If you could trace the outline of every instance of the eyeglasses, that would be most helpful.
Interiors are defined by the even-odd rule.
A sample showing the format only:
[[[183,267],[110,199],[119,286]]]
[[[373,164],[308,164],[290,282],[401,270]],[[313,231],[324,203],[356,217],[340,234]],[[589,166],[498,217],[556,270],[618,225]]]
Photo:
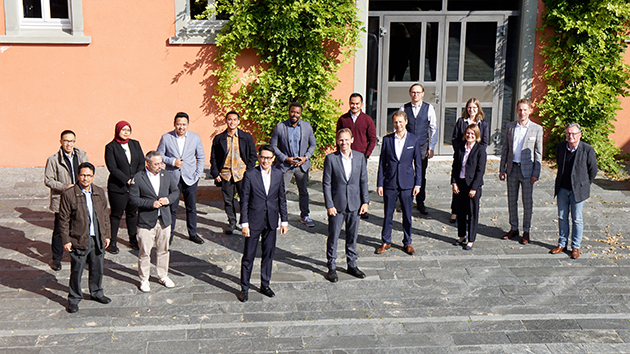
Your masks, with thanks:
[[[273,156],[260,156],[258,157],[262,160],[268,161],[273,159],[275,157]]]
[[[581,132],[566,132],[566,134],[565,132],[566,136],[576,136],[581,134]]]
[[[91,174],[79,174],[78,176],[81,178],[92,178],[95,176]]]
[[[409,93],[412,95],[419,95],[425,92],[417,92],[413,91]]]

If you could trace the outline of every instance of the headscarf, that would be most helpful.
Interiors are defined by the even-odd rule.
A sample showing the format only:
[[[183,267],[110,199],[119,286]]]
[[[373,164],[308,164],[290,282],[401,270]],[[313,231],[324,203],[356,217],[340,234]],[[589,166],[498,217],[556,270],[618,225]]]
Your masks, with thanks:
[[[130,126],[129,127],[131,131],[131,127],[129,123],[125,121],[120,121],[116,124],[115,129],[115,135],[114,140],[121,144],[125,144],[128,143],[129,139],[121,139],[119,135],[120,131],[126,126]]]

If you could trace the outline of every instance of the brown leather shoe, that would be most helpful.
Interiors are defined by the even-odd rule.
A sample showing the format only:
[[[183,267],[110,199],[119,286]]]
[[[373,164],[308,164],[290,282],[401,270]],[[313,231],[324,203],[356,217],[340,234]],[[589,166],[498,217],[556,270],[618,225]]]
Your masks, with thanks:
[[[571,258],[575,259],[579,258],[580,253],[578,248],[573,248],[571,256]]]
[[[551,250],[550,253],[553,254],[557,254],[563,251],[564,249],[565,248],[561,246],[557,246],[557,247]]]
[[[530,237],[529,232],[523,232],[523,234],[522,238],[520,242],[522,244],[528,244],[530,241]]]
[[[511,230],[505,234],[502,238],[506,240],[514,237],[518,237],[519,235],[519,231],[517,230]]]
[[[391,244],[387,244],[383,243],[376,251],[376,254],[380,254],[384,253],[387,249],[391,248]]]
[[[413,248],[410,244],[403,246],[403,251],[408,254],[410,255],[414,255],[415,254],[415,250]]]

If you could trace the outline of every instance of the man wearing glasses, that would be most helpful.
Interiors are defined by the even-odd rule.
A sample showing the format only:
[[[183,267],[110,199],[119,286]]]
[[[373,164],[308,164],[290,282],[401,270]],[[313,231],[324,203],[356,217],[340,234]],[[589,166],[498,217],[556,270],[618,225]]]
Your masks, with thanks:
[[[110,242],[110,222],[107,210],[107,199],[103,189],[92,184],[94,178],[95,168],[91,163],[87,162],[77,165],[78,171],[78,183],[63,192],[60,202],[59,213],[59,226],[64,249],[71,255],[71,269],[67,312],[74,313],[79,310],[78,304],[83,298],[81,287],[81,276],[87,264],[89,268],[89,287],[91,299],[103,304],[111,303],[111,299],[103,295],[102,284],[104,249],[108,247]]]
[[[577,259],[580,254],[579,250],[582,237],[583,228],[582,209],[585,201],[590,195],[590,187],[598,171],[596,157],[594,150],[591,146],[581,141],[581,126],[576,123],[569,123],[565,129],[566,140],[557,144],[556,153],[558,172],[556,177],[554,194],[557,198],[559,233],[558,246],[549,253],[556,254],[562,252],[567,245],[569,234],[569,225],[568,214],[571,213],[572,227],[571,258]]]
[[[66,190],[72,187],[76,184],[79,172],[78,167],[82,162],[88,162],[88,158],[85,151],[75,147],[76,138],[75,133],[70,130],[64,130],[61,134],[60,142],[62,147],[57,152],[48,158],[45,169],[44,182],[46,186],[50,188],[50,204],[49,209],[55,213],[54,225],[51,244],[52,254],[52,259],[50,266],[54,271],[58,271],[62,269],[61,261],[64,249],[61,239],[59,228],[59,209],[61,194]]]
[[[433,106],[423,101],[424,93],[424,88],[420,83],[414,83],[409,90],[409,94],[411,101],[401,106],[399,110],[406,113],[408,121],[406,128],[407,131],[415,135],[419,138],[418,142],[422,158],[421,181],[420,191],[416,196],[417,209],[424,215],[428,214],[425,204],[426,194],[426,172],[428,164],[428,159],[432,158],[434,154],[434,150],[438,140],[438,131],[435,111]]]

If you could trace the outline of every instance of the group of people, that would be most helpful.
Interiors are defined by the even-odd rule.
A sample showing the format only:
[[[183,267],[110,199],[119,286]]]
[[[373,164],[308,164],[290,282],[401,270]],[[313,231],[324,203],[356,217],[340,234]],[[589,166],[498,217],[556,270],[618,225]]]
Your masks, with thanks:
[[[109,174],[107,192],[92,183],[95,171],[85,152],[75,146],[76,134],[69,130],[61,132],[61,149],[47,160],[45,171],[45,183],[51,190],[50,208],[55,214],[50,268],[59,271],[64,250],[70,254],[71,268],[67,312],[77,312],[81,298],[81,275],[87,263],[89,269],[89,288],[91,299],[105,304],[111,301],[101,289],[104,252],[118,254],[118,235],[121,219],[125,213],[130,248],[138,250],[139,290],[150,292],[150,251],[156,246],[158,282],[168,288],[176,286],[168,276],[169,247],[173,241],[179,199],[183,195],[188,236],[191,241],[200,244],[205,242],[197,233],[196,200],[198,182],[203,174],[205,155],[200,136],[188,130],[190,116],[180,111],[174,118],[174,130],[163,135],[156,149],[144,154],[138,141],[131,139],[131,126],[126,120],[116,123],[114,138],[105,148],[105,159]],[[239,228],[245,238],[241,267],[239,301],[247,301],[254,258],[260,239],[262,252],[260,292],[269,297],[275,296],[270,284],[277,229],[284,235],[288,230],[286,189],[294,176],[299,194],[300,222],[306,227],[314,227],[309,208],[308,182],[312,156],[317,144],[311,125],[300,119],[303,108],[299,103],[290,103],[288,119],[277,124],[268,143],[257,148],[252,135],[239,128],[240,114],[234,110],[225,115],[226,129],[213,138],[210,162],[210,176],[222,191],[228,223],[224,233],[232,234]],[[348,274],[360,278],[367,276],[358,268],[356,245],[360,218],[368,218],[369,203],[367,162],[377,143],[374,120],[362,111],[363,97],[354,92],[349,99],[350,110],[338,119],[336,136],[337,150],[325,157],[322,184],[328,220],[327,259],[327,280],[338,282],[336,262],[339,235],[345,223],[345,250]],[[420,214],[428,214],[425,204],[427,161],[432,158],[438,135],[435,111],[431,105],[423,101],[424,87],[416,83],[408,89],[411,100],[392,115],[394,132],[383,137],[376,184],[377,194],[383,197],[384,213],[380,245],[375,252],[380,254],[391,248],[393,217],[398,199],[402,210],[403,252],[412,255],[411,211],[414,197]],[[451,220],[458,223],[458,239],[454,244],[470,250],[475,242],[489,136],[489,128],[479,101],[471,97],[453,132],[454,158],[451,177],[453,196]],[[541,174],[542,128],[529,120],[531,101],[522,98],[517,104],[518,121],[509,123],[506,129],[499,174],[501,180],[507,179],[511,229],[503,238],[518,237],[517,198],[519,187],[523,188],[524,217],[522,243],[530,241],[533,184]],[[559,169],[555,193],[558,197],[560,238],[552,253],[559,253],[566,247],[568,232],[568,213],[573,217],[573,257],[578,258],[582,227],[581,208],[597,171],[594,150],[580,140],[580,126],[573,124],[567,127],[567,142],[559,143],[557,153]],[[237,221],[236,192],[240,198],[240,222]],[[107,199],[112,211],[107,211]]]

